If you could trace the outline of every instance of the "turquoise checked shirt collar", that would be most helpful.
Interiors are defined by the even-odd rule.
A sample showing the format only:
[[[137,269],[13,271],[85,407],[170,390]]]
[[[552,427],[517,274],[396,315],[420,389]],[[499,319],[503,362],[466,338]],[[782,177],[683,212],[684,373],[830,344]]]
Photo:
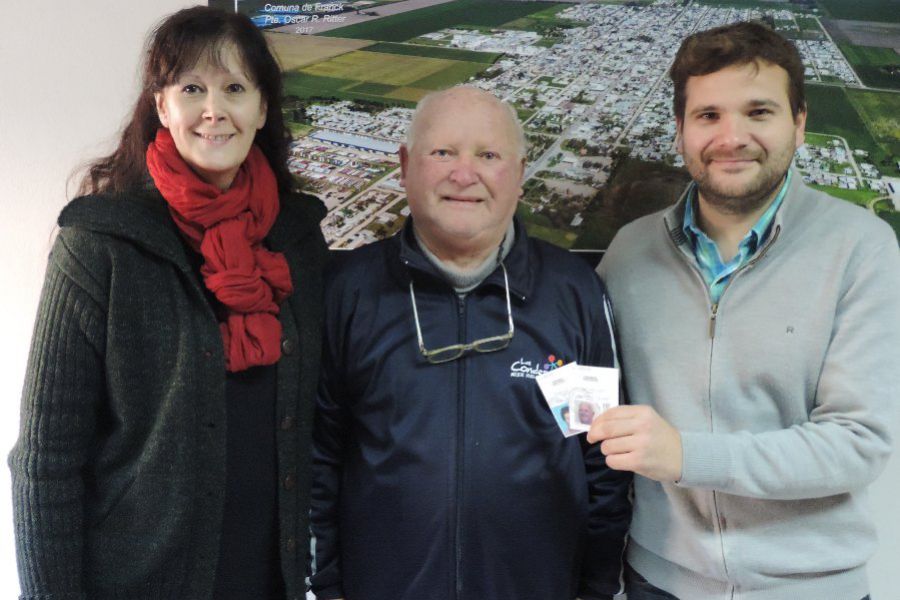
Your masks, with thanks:
[[[718,303],[722,293],[732,275],[743,266],[769,236],[773,219],[782,202],[790,183],[791,174],[789,170],[786,178],[776,198],[739,244],[737,254],[727,263],[723,262],[717,246],[696,224],[694,218],[694,205],[697,194],[697,185],[693,183],[686,199],[683,225],[683,230],[691,242],[693,253],[702,276],[708,287],[712,303]]]

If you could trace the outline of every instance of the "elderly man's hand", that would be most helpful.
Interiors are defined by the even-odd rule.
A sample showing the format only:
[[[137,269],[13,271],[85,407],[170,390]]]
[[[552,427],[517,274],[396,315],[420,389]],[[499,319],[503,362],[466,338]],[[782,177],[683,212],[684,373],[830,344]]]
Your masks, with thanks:
[[[666,421],[650,406],[621,406],[613,407],[594,419],[586,438],[592,443],[601,441],[601,451],[606,457],[606,463],[611,469],[629,471],[657,481],[676,482],[682,477],[682,447],[680,433]]]

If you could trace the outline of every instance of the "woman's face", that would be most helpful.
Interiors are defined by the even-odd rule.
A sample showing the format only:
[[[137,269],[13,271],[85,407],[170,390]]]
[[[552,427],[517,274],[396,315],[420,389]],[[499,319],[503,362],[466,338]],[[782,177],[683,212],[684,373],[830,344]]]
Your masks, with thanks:
[[[266,105],[257,86],[247,77],[235,48],[230,45],[222,48],[221,66],[212,65],[205,56],[191,69],[182,73],[174,83],[155,94],[156,107],[162,125],[170,131],[179,154],[203,180],[224,190],[230,186],[250,150],[257,130],[264,126],[266,118]]]

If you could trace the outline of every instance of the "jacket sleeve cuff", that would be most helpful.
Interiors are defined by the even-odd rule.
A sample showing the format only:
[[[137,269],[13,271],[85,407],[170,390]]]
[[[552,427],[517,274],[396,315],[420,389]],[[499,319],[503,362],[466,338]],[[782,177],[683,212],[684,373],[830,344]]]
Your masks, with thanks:
[[[613,600],[617,594],[623,592],[621,579],[617,581],[611,581],[606,583],[598,582],[591,583],[583,577],[579,585],[579,590],[575,600]]]
[[[682,476],[677,485],[683,487],[713,488],[720,489],[730,486],[732,470],[732,460],[730,448],[727,444],[721,443],[721,437],[714,434],[698,432],[681,432],[682,450]]]
[[[317,600],[336,600],[344,597],[342,586],[338,584],[316,590],[315,588],[312,590]]]

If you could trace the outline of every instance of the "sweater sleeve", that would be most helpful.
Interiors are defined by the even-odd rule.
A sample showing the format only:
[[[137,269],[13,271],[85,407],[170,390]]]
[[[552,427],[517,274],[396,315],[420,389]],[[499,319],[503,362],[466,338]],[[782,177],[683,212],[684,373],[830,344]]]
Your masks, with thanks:
[[[74,281],[85,272],[60,234],[50,257],[33,334],[22,399],[19,438],[9,457],[12,480],[17,562],[23,600],[81,600],[86,598],[83,586],[84,507],[84,488],[82,469],[86,463],[94,430],[96,408],[104,395],[103,349],[105,344],[105,315],[95,299]]]
[[[599,444],[589,444],[583,435],[578,437],[582,445],[589,490],[589,509],[587,543],[579,587],[579,597],[583,600],[605,600],[622,591],[623,558],[627,532],[631,521],[632,507],[629,496],[632,473],[614,470],[607,467]],[[596,318],[591,330],[592,339],[589,357],[585,364],[608,367],[618,367],[611,304],[601,284],[596,295]]]
[[[874,238],[878,239],[848,263],[842,294],[836,308],[829,345],[822,364],[813,405],[807,421],[781,430],[752,434],[748,432],[726,433],[682,432],[683,454],[683,476],[678,485],[710,489],[743,496],[782,500],[824,497],[849,492],[863,487],[873,481],[883,469],[891,450],[890,429],[896,416],[900,383],[900,258],[896,237],[886,226]]]

